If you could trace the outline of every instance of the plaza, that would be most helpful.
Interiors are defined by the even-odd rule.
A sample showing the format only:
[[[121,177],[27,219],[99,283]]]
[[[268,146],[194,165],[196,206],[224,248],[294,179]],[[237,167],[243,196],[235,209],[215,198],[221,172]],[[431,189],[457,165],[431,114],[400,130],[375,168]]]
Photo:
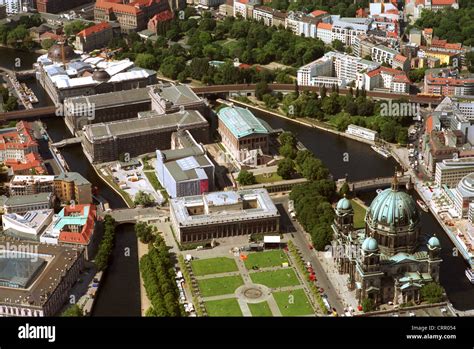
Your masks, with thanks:
[[[194,259],[189,263],[192,274],[194,292],[203,303],[208,316],[315,316],[314,306],[305,289],[305,282],[292,265],[290,257],[286,251],[278,249],[269,251],[244,253],[237,250],[222,251],[220,256],[208,258],[206,251],[202,251],[202,258],[198,253],[194,253]]]

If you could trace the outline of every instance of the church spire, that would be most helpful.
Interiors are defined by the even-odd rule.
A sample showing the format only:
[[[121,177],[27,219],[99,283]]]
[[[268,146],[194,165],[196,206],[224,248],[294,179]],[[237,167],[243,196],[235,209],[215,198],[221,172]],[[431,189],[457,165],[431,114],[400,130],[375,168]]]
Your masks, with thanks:
[[[395,166],[395,170],[391,186],[392,191],[398,191],[398,182],[397,173],[397,169]]]

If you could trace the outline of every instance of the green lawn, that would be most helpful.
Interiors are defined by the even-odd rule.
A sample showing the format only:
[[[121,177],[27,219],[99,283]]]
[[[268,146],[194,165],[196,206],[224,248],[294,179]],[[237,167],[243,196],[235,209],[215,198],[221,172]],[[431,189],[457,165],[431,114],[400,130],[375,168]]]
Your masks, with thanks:
[[[355,201],[351,199],[352,206],[354,210],[354,228],[357,229],[364,228],[365,226],[365,220],[364,222],[366,212],[365,208]]]
[[[264,302],[258,303],[248,303],[249,308],[253,317],[269,317],[273,316],[268,304],[265,300]]]
[[[198,280],[198,285],[200,290],[203,297],[209,297],[213,296],[230,294],[234,293],[236,289],[240,286],[244,284],[242,277],[239,274],[234,276],[230,276]]]
[[[215,257],[217,258],[204,259],[192,260],[191,263],[192,269],[195,275],[198,276],[221,273],[238,271],[238,268],[234,259],[229,258],[225,257]]]
[[[162,190],[163,188],[159,182],[159,181],[155,173],[154,172],[150,172],[146,171],[148,172],[144,172],[145,175],[148,179],[150,183],[156,191]]]
[[[288,268],[271,271],[266,271],[262,272],[250,273],[250,277],[253,282],[257,284],[261,284],[271,288],[301,285],[293,269]]]
[[[266,174],[260,174],[255,176],[256,181],[261,184],[266,183],[270,183],[274,182],[281,181],[283,180],[281,176],[280,176],[275,172],[276,173]]]
[[[274,250],[270,251],[262,252],[257,252],[248,254],[246,261],[245,259],[245,264],[246,268],[250,270],[254,266],[261,268],[273,267],[277,266],[281,266],[283,262],[288,262],[286,253],[282,250]]]
[[[278,292],[273,293],[273,296],[283,316],[301,316],[314,314],[314,311],[305,293],[302,289],[298,289],[298,290]]]
[[[217,317],[224,316],[228,317],[237,316],[242,316],[242,312],[238,303],[235,298],[229,298],[231,299],[218,300],[205,302],[205,305],[208,315]]]

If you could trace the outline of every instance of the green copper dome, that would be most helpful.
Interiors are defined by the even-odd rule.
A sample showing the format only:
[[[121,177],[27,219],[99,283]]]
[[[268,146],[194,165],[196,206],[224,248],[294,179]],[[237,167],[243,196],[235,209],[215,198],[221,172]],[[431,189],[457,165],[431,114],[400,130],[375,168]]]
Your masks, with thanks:
[[[440,243],[439,239],[435,236],[433,236],[428,240],[428,244],[429,246],[434,248],[435,247],[440,247]]]
[[[406,227],[415,225],[419,222],[420,216],[414,200],[411,196],[404,192],[399,191],[395,188],[390,188],[381,192],[373,201],[367,211],[366,220],[369,225],[380,225],[393,228],[402,227]]]
[[[348,210],[352,209],[352,205],[350,200],[344,197],[338,201],[337,206],[336,205],[337,210]]]
[[[378,243],[375,238],[371,237],[367,237],[363,242],[362,245],[362,249],[365,251],[374,251],[378,249]]]

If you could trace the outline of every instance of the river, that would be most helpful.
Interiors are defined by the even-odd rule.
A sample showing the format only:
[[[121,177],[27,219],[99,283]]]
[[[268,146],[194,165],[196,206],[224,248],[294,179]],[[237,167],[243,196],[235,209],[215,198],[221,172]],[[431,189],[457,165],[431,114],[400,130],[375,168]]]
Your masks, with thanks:
[[[352,181],[393,175],[396,162],[392,159],[385,159],[377,154],[367,145],[339,136],[259,112],[257,115],[276,129],[280,128],[293,132],[303,144],[325,163],[335,179],[346,177]],[[139,278],[136,239],[131,224],[117,228],[116,242],[112,258],[112,263],[103,282],[93,313],[94,316],[140,316]],[[454,246],[433,216],[422,212],[422,232],[425,239],[434,234],[440,239],[442,246],[442,259],[440,281],[445,288],[449,298],[455,307],[460,310],[474,309],[474,289],[463,274],[467,264],[462,258],[453,254]],[[85,157],[80,146],[75,145],[60,150],[72,170],[80,173],[99,188],[99,194],[107,200],[112,208],[122,208],[127,206],[119,195],[102,182]],[[16,57],[20,58],[23,64],[21,69],[30,69],[38,56],[29,52],[20,52],[0,47],[0,65],[12,70]],[[49,118],[44,120],[51,138],[56,141],[72,136],[61,119]],[[42,101],[43,105],[52,105],[48,97],[44,98],[44,90],[33,80],[28,83]],[[375,191],[359,195],[369,205],[375,195]],[[130,258],[124,255],[124,248],[130,248]],[[410,194],[417,196],[416,192]]]

